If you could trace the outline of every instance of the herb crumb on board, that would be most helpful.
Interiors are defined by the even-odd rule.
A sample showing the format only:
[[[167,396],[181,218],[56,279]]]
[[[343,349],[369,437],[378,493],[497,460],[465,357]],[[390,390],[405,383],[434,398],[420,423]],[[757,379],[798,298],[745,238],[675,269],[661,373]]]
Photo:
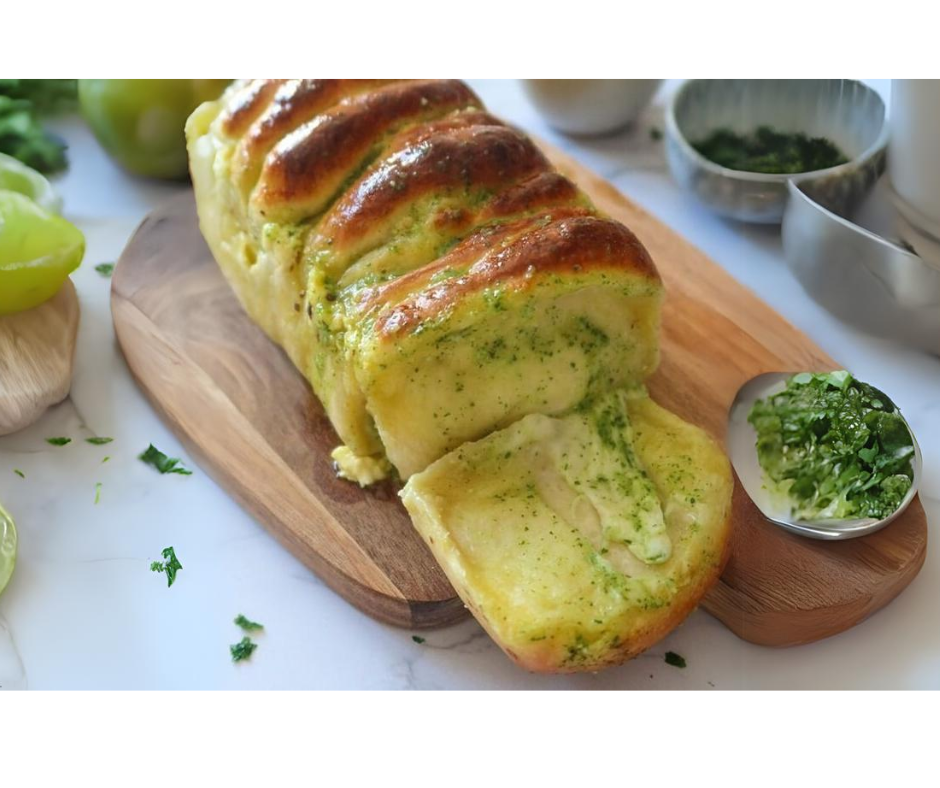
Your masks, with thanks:
[[[13,469],[13,472],[18,476],[23,479],[27,478],[26,477],[23,471],[17,468],[18,469]]]
[[[95,271],[99,273],[102,277],[106,278],[110,278],[112,276],[115,265],[114,263],[102,263],[95,266]]]
[[[413,635],[412,638],[413,641],[418,644],[422,644],[426,642],[426,639],[423,637],[415,635]]]
[[[54,446],[64,446],[70,443],[72,439],[68,437],[51,437],[46,439],[47,443]]]
[[[92,445],[105,445],[113,442],[113,438],[109,437],[100,437],[97,436],[93,437],[85,438],[85,442]]]

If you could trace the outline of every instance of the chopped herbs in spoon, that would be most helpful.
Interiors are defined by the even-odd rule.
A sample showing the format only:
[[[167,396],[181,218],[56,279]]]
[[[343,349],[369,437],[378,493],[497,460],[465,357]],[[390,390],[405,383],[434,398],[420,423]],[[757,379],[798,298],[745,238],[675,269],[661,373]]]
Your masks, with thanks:
[[[168,587],[172,586],[176,578],[177,572],[183,568],[176,555],[174,548],[171,546],[162,550],[163,562],[155,561],[151,563],[151,571],[161,573],[165,573],[167,577]]]
[[[54,446],[64,446],[70,443],[72,439],[68,437],[52,437],[45,439],[47,443]]]
[[[230,651],[233,662],[238,662],[250,658],[257,646],[247,635],[238,643],[230,646]]]
[[[692,147],[704,157],[721,166],[733,170],[769,174],[792,174],[822,170],[845,163],[849,160],[842,151],[828,139],[820,137],[809,137],[805,134],[780,132],[768,126],[760,126],[751,134],[742,135],[728,129],[717,129],[703,139],[692,142]]]
[[[155,468],[162,474],[169,474],[192,475],[192,472],[180,464],[182,462],[177,458],[170,458],[151,444],[146,451],[139,455],[139,459],[145,463]]]
[[[240,613],[233,622],[244,631],[253,631],[260,630],[264,628],[262,624],[250,620]]]
[[[800,373],[790,378],[782,392],[756,402],[747,418],[757,432],[757,454],[769,490],[785,498],[791,507],[791,515],[798,520],[857,519],[883,519],[897,510],[913,484],[914,445],[910,431],[893,402],[880,391],[855,379],[846,370],[822,374]]]

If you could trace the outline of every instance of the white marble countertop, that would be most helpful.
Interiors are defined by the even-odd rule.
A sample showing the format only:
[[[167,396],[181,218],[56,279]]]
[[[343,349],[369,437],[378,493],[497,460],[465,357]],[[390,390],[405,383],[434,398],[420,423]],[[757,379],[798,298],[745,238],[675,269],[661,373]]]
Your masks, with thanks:
[[[109,282],[94,271],[96,263],[115,260],[136,224],[159,202],[184,187],[136,180],[116,169],[77,120],[59,124],[71,146],[72,168],[60,183],[68,216],[88,234],[88,254],[75,279],[83,310],[72,396],[26,431],[0,439],[0,499],[17,520],[20,547],[17,571],[0,601],[0,688],[744,688],[940,687],[940,628],[936,623],[936,601],[940,596],[940,554],[932,547],[920,576],[895,602],[853,630],[813,645],[775,651],[743,642],[701,610],[661,643],[632,663],[594,675],[539,678],[512,666],[474,621],[427,633],[423,645],[412,641],[412,634],[374,622],[330,591],[192,463],[133,383],[114,339],[109,308]],[[571,141],[548,130],[513,81],[473,83],[493,111],[563,147],[689,239],[861,377],[891,392],[918,434],[925,453],[924,505],[935,528],[940,514],[940,359],[871,338],[843,325],[811,301],[785,267],[777,229],[734,224],[714,217],[674,185],[666,170],[661,143],[651,140],[650,126],[660,126],[665,89],[633,130],[598,141]],[[252,661],[232,665],[227,648],[242,636],[231,620],[240,612],[266,625]],[[151,442],[196,469],[192,477],[161,476],[134,458]],[[172,589],[148,567],[166,545],[173,545],[184,567]],[[663,663],[667,649],[684,655],[689,666],[683,671]],[[98,448],[79,439],[92,435],[112,436],[115,442]],[[72,445],[48,446],[45,437],[72,436]]]

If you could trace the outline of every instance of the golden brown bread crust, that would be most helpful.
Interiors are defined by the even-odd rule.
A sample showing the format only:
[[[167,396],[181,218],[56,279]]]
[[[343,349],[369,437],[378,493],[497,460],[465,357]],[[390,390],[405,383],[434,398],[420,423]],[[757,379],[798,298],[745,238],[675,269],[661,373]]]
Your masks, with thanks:
[[[258,117],[269,105],[278,88],[287,80],[269,80],[257,79],[247,84],[234,94],[220,118],[222,131],[229,137],[239,137],[245,134]]]
[[[261,171],[265,157],[282,138],[303,124],[328,110],[345,98],[392,83],[397,80],[334,79],[327,80],[295,79],[291,80],[260,80],[258,85],[249,87],[233,106],[234,113],[223,118],[223,128],[231,137],[243,137],[235,153],[235,170],[240,190],[245,193],[255,185]]]
[[[339,201],[322,224],[319,233],[341,247],[396,211],[410,205],[432,191],[467,188],[496,190],[537,173],[548,171],[551,165],[530,140],[519,132],[506,126],[474,126],[447,129],[396,151],[349,190]]]
[[[578,189],[573,183],[556,171],[547,171],[539,174],[521,183],[506,189],[496,195],[480,214],[480,219],[484,221],[509,216],[529,213],[540,208],[547,208],[574,203],[579,199],[580,193]]]
[[[538,280],[534,274],[556,273],[570,275],[600,270],[629,270],[648,280],[658,281],[658,274],[646,250],[629,230],[619,223],[589,215],[575,215],[562,217],[537,216],[498,230],[473,236],[434,264],[436,270],[451,267],[459,270],[474,256],[481,254],[464,275],[446,279],[427,289],[421,289],[378,318],[375,325],[375,334],[387,340],[402,332],[413,330],[426,321],[433,321],[458,301],[499,283],[517,289],[526,288]],[[372,294],[367,309],[416,284],[418,276],[409,281],[406,275]],[[418,274],[427,278],[427,271],[423,269]]]
[[[407,124],[428,120],[468,107],[481,107],[480,101],[468,87],[458,80],[401,83],[349,96],[325,111],[320,111],[297,131],[287,119],[292,115],[286,110],[268,133],[280,132],[280,138],[266,158],[258,184],[252,196],[252,205],[262,217],[268,217],[277,212],[295,220],[320,213],[352,173],[366,163],[375,145],[386,135]],[[338,88],[333,95],[338,98],[344,91]]]

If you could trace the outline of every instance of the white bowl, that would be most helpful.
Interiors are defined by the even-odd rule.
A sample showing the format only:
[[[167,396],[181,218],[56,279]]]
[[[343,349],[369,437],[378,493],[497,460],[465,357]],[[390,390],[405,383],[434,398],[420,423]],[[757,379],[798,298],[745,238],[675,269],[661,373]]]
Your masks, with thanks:
[[[564,133],[576,135],[598,135],[612,132],[624,127],[636,119],[655,94],[662,80],[596,79],[588,80],[540,79],[521,80],[527,94],[546,121],[555,129]]]

